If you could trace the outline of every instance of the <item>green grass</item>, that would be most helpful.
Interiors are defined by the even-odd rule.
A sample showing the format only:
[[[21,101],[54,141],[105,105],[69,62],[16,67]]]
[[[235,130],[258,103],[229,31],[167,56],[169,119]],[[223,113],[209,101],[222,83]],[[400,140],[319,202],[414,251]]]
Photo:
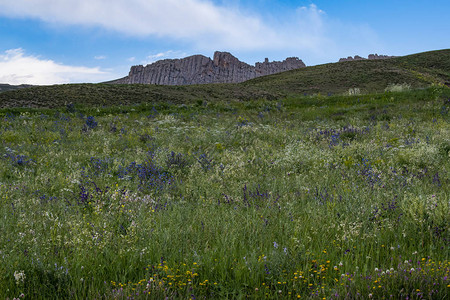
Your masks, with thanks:
[[[106,106],[87,106],[89,97],[74,106],[52,109],[11,108],[0,111],[0,298],[51,299],[127,299],[248,298],[379,299],[392,297],[396,299],[447,299],[450,293],[449,226],[450,89],[436,86],[424,90],[351,96],[293,96],[276,100],[232,101],[222,100],[181,104],[162,102]]]
[[[386,88],[405,84],[412,89],[426,88],[432,85],[441,86],[450,84],[450,49],[422,53],[385,60],[376,60],[354,61],[328,64],[298,69],[269,76],[261,77],[238,84],[215,84],[184,86],[126,85],[100,84],[75,84],[48,86],[41,86],[0,93],[0,108],[17,107],[52,108],[63,107],[69,104],[99,106],[136,105],[144,103],[157,103],[161,102],[178,104],[183,103],[187,104],[207,102],[215,102],[219,100],[232,102],[254,100],[273,100],[300,95],[342,95],[348,93],[349,89],[358,89],[361,94],[378,93],[383,93]]]
[[[446,50],[433,51],[385,60],[372,60],[354,61],[326,64],[295,70],[258,78],[243,83],[242,85],[260,88],[273,92],[284,92],[288,94],[314,94],[321,93],[326,95],[330,93],[334,94],[347,92],[351,88],[359,88],[362,93],[372,93],[384,91],[389,85],[406,83],[415,88],[422,88],[434,84],[450,85],[450,50]]]

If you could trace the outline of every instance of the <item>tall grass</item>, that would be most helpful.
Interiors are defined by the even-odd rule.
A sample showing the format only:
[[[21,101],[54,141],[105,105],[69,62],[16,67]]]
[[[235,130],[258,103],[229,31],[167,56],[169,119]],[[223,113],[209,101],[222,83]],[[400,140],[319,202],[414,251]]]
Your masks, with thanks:
[[[414,299],[446,299],[450,292],[449,229],[449,207],[450,95],[448,89],[436,87],[428,90],[347,97],[296,97],[277,101],[211,102],[188,105],[122,106],[98,108],[79,106],[56,110],[1,110],[0,137],[0,298],[79,299],[243,298]]]

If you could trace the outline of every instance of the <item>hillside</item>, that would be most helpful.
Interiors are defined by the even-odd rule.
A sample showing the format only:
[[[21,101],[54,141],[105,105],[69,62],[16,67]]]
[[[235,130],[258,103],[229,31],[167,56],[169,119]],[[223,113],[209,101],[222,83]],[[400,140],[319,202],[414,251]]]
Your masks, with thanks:
[[[450,85],[450,49],[422,53],[401,57],[382,60],[370,60],[350,61],[320,65],[263,77],[247,81],[242,85],[274,92],[284,92],[288,94],[309,93],[342,93],[351,88],[358,88],[363,92],[382,92],[389,84],[410,84],[412,88],[421,88],[433,84],[441,84]]]
[[[0,93],[0,108],[15,107],[59,107],[72,103],[92,105],[107,105],[130,104],[146,102],[162,102],[185,103],[200,101],[213,101],[219,99],[229,101],[238,100],[242,101],[261,98],[272,99],[294,95],[313,94],[320,93],[324,95],[345,93],[351,88],[359,88],[362,93],[370,93],[383,92],[388,85],[405,83],[414,88],[423,88],[435,83],[450,86],[450,49],[446,49],[383,60],[369,60],[341,62],[308,67],[253,79],[239,84],[213,84],[182,86],[166,86],[137,84],[133,85],[91,84],[76,84],[45,86],[39,86]]]
[[[23,88],[31,87],[31,85],[21,84],[23,85],[19,85],[1,84],[0,82],[0,92],[15,90]]]

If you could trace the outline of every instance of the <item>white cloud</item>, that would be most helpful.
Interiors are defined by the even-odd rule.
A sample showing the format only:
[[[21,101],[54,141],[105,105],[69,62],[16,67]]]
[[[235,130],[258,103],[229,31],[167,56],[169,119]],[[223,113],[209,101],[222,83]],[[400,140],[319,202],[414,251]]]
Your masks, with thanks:
[[[159,60],[171,58],[171,59],[176,58],[182,58],[187,56],[187,53],[179,51],[168,50],[168,51],[158,53],[147,56],[145,60],[141,62],[143,65],[150,64],[154,62]]]
[[[282,59],[286,56],[300,56],[307,65],[335,61],[340,57],[357,54],[366,55],[371,52],[382,52],[383,48],[375,31],[366,24],[355,24],[350,21],[341,21],[330,16],[314,4],[291,10],[262,12],[252,11],[239,6],[239,1],[224,1],[200,0],[71,0],[58,1],[53,0],[0,0],[0,16],[30,18],[38,19],[58,27],[65,26],[75,26],[105,29],[131,37],[155,39],[163,45],[167,44],[173,46],[180,42],[180,49],[191,52],[207,54],[216,50],[229,51],[240,57],[253,53],[277,55],[277,59]],[[160,57],[157,53],[146,58],[127,59],[129,62],[150,63],[159,59],[181,57],[180,53],[166,53]]]
[[[94,82],[103,81],[111,78],[111,74],[100,70],[99,68],[91,68],[79,66],[70,66],[57,63],[51,60],[47,60],[31,55],[26,55],[22,48],[6,50],[3,54],[0,52],[0,83],[17,84],[32,84],[37,85],[56,84],[82,82]]]
[[[99,56],[95,56],[94,59],[99,60],[105,60],[107,57],[104,55],[97,55]]]
[[[283,49],[287,47],[298,49],[310,49],[320,47],[322,42],[321,29],[324,13],[313,4],[306,7],[301,7],[294,13],[282,18],[282,23],[275,24],[256,14],[250,15],[241,11],[238,6],[228,7],[215,4],[210,0],[92,0],[88,1],[70,0],[59,1],[51,0],[24,0],[0,1],[0,14],[12,17],[30,17],[57,24],[98,26],[129,35],[142,37],[151,36],[178,39],[192,43],[199,49],[211,51],[221,49],[234,50]]]

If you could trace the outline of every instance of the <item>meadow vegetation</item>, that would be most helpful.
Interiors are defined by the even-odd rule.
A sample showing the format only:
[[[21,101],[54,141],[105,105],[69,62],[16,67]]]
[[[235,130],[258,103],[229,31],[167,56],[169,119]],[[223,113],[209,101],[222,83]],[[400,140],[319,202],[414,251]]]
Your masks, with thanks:
[[[427,89],[348,96],[294,96],[269,100],[227,101],[199,101],[182,104],[159,102],[109,106],[76,104],[54,109],[8,108],[0,112],[0,298],[39,299],[202,299],[232,298],[341,299],[448,299],[450,292],[450,228],[450,160],[450,89],[435,86]]]

